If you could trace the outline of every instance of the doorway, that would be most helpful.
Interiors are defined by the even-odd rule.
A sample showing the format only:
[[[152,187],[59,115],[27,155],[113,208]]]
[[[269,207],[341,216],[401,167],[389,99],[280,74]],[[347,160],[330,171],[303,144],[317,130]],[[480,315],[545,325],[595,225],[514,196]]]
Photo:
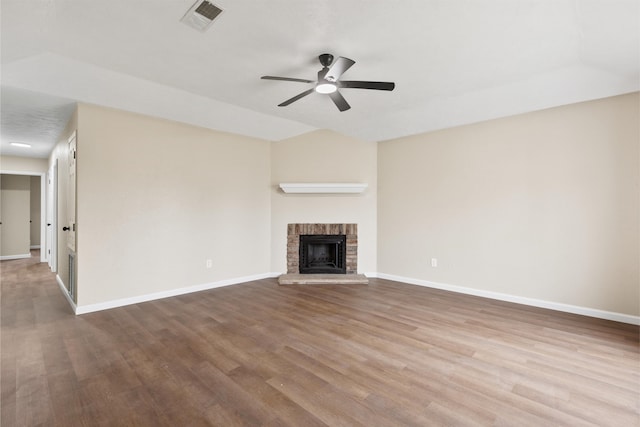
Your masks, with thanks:
[[[47,262],[45,247],[46,243],[46,174],[38,172],[2,170],[0,174],[3,180],[1,195],[0,230],[2,245],[2,252],[0,259],[14,259],[31,257],[31,249],[40,248],[40,262]],[[38,211],[32,214],[31,205],[39,205]],[[32,200],[32,183],[34,187],[33,193],[37,200]],[[30,239],[33,235],[35,240]]]

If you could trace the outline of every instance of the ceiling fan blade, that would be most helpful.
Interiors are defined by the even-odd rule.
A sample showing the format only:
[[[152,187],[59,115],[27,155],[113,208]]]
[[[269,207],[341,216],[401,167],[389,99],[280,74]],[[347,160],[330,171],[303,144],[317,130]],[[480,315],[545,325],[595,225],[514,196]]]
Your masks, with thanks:
[[[288,81],[298,82],[307,83],[313,83],[316,81],[312,80],[302,79],[285,77],[269,76],[262,76],[261,79],[271,80]]]
[[[314,92],[315,88],[311,88],[311,89],[305,91],[285,101],[278,105],[279,107],[283,107],[288,105]]]
[[[341,75],[349,69],[356,62],[350,59],[342,57],[338,57],[333,63],[327,72],[324,78],[330,81],[337,81]]]
[[[335,104],[341,112],[345,111],[351,108],[350,106],[343,96],[337,91],[334,92],[329,94],[329,95]]]
[[[343,88],[357,88],[364,89],[383,90],[392,91],[395,87],[395,83],[391,82],[385,82],[363,81],[340,81],[339,86]]]

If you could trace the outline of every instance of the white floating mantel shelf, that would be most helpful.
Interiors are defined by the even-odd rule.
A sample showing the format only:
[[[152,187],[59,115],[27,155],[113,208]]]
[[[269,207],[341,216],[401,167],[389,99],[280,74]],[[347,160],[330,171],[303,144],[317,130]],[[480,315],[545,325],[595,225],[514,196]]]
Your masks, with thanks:
[[[367,188],[368,184],[358,183],[282,183],[278,186],[286,193],[323,193],[327,194],[336,193],[362,193]]]

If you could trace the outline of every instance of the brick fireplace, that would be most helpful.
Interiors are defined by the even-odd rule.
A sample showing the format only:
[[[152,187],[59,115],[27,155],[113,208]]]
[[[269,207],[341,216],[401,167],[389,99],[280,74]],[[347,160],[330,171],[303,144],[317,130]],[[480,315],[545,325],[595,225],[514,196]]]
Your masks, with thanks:
[[[357,274],[357,248],[358,244],[357,235],[357,224],[288,224],[287,235],[287,274],[300,274],[300,235],[316,235],[337,236],[344,235],[346,238],[346,274]]]

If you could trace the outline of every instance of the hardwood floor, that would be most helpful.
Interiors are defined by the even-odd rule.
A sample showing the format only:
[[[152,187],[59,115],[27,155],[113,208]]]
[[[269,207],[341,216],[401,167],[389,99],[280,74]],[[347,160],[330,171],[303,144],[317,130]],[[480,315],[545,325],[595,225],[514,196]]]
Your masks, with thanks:
[[[530,426],[562,425],[639,426],[640,400],[639,329],[634,326],[434,290],[373,278],[369,285],[279,286],[274,278],[74,317],[47,266],[32,259],[1,262],[1,426],[237,426],[386,426],[487,425]]]

